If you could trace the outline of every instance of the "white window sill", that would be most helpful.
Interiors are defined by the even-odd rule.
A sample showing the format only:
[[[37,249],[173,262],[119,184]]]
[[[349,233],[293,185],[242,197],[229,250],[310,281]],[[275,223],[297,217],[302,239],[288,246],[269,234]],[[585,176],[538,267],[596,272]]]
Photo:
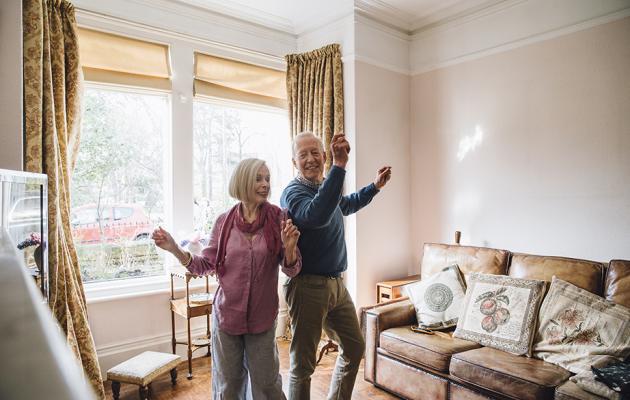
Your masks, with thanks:
[[[84,286],[87,304],[105,302],[140,297],[150,296],[165,293],[170,294],[170,275],[161,275],[152,277],[138,278],[101,282],[87,283]],[[185,280],[178,278],[174,278],[175,292],[179,295],[183,293],[185,289]],[[201,289],[205,288],[205,279],[192,279],[189,285],[189,289]],[[209,286],[210,292],[215,292],[218,286],[215,278],[209,277]]]

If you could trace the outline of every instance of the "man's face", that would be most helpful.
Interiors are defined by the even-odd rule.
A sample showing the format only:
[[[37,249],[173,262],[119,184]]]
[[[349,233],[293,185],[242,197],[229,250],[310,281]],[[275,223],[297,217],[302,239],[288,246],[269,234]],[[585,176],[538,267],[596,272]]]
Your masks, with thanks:
[[[313,137],[304,137],[299,139],[295,144],[295,153],[293,157],[293,164],[300,172],[303,177],[312,182],[321,182],[323,178],[324,167],[326,156],[322,149],[320,141]]]

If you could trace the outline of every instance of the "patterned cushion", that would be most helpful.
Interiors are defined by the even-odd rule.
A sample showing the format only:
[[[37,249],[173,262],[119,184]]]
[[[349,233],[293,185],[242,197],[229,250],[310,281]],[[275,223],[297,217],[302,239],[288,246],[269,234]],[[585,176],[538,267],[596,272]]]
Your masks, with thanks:
[[[534,348],[534,357],[540,358],[576,373],[590,371],[591,365],[598,365],[607,355],[621,360],[630,355],[630,309],[621,305],[616,304],[560,279],[553,277],[552,284],[540,310],[538,325]]]
[[[530,355],[534,333],[537,313],[543,296],[545,284],[543,281],[513,278],[507,276],[472,273],[468,279],[468,288],[464,304],[454,336],[518,355]]]
[[[181,357],[177,355],[150,351],[146,351],[108,370],[107,375],[108,380],[135,384],[145,386],[152,381],[158,376],[174,368],[179,364]]]
[[[416,311],[418,324],[422,327],[436,329],[451,327],[456,325],[465,294],[466,288],[463,277],[457,265],[452,265],[433,275],[428,278],[412,284],[406,285],[403,290],[413,303]]]

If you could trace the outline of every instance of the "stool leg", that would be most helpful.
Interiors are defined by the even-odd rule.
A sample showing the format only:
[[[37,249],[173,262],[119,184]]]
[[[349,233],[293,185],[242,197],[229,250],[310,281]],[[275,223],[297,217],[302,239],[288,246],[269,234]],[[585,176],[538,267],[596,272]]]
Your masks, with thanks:
[[[170,370],[170,374],[172,386],[176,384],[177,376],[177,370],[178,369],[174,368]]]
[[[114,400],[118,400],[120,396],[120,382],[116,381],[112,381],[111,387],[112,387],[113,398]]]
[[[139,391],[140,400],[147,400],[149,399],[148,394],[148,387],[146,386],[140,386]]]
[[[188,318],[187,321],[187,335],[188,343],[187,347],[188,365],[188,374],[187,379],[190,380],[193,378],[192,371],[192,342],[191,335],[190,318]]]

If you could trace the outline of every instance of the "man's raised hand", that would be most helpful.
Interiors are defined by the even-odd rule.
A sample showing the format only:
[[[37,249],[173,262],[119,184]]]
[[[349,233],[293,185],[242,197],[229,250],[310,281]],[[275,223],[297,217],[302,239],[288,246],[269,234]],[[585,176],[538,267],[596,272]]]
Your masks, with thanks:
[[[374,184],[378,190],[382,189],[390,179],[391,177],[391,166],[382,166],[377,172],[377,174],[375,179]]]
[[[333,158],[333,164],[341,168],[345,168],[348,161],[348,155],[350,151],[350,146],[343,133],[339,133],[334,135],[331,141],[331,151]]]

